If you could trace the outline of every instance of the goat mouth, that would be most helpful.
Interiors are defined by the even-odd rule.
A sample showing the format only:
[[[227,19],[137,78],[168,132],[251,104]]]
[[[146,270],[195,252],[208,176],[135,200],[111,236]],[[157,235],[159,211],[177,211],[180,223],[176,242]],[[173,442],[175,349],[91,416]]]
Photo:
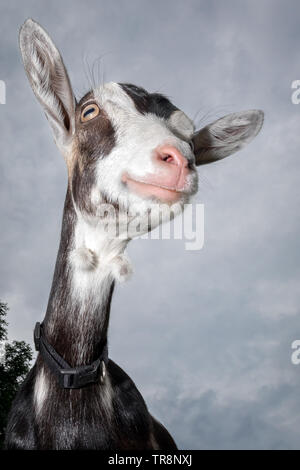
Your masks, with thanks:
[[[166,202],[176,202],[182,198],[183,190],[175,187],[164,186],[164,185],[153,183],[149,181],[145,181],[134,178],[126,173],[122,177],[122,182],[127,185],[128,189],[140,196],[146,198],[155,198],[161,201]]]

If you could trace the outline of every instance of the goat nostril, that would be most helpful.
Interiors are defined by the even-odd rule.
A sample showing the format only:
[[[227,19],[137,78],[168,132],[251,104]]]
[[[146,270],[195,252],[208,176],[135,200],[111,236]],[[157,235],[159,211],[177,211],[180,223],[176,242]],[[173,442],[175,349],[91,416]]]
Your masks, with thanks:
[[[162,159],[164,162],[171,163],[172,163],[174,159],[173,158],[171,155],[166,155],[165,156],[164,155]]]

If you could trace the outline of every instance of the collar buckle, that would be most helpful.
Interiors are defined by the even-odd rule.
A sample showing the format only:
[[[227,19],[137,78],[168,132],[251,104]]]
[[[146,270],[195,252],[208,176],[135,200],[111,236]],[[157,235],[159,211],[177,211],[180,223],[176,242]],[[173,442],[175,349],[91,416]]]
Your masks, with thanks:
[[[60,369],[60,376],[59,380],[60,384],[63,388],[70,389],[79,388],[96,382],[99,376],[99,374],[102,379],[103,367],[105,367],[103,360],[98,359],[89,366],[80,366],[76,368]],[[99,372],[101,367],[101,375]]]

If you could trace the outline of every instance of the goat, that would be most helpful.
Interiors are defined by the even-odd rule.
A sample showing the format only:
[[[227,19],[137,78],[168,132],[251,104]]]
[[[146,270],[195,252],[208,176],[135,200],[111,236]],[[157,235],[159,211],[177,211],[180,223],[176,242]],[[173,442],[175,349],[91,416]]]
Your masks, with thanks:
[[[63,214],[61,238],[47,310],[42,325],[37,324],[35,335],[36,348],[40,351],[33,367],[21,387],[11,409],[6,432],[5,449],[62,449],[139,450],[143,449],[176,450],[176,444],[164,426],[151,416],[143,399],[132,380],[107,354],[107,338],[111,299],[116,281],[126,280],[132,269],[125,252],[130,236],[109,237],[104,227],[112,221],[110,210],[103,211],[103,207],[112,206],[120,219],[135,210],[135,221],[144,221],[155,206],[159,208],[158,214],[146,229],[150,231],[161,222],[160,208],[166,204],[175,215],[179,214],[198,188],[196,166],[217,161],[239,150],[258,134],[263,122],[263,111],[251,110],[228,115],[197,131],[191,119],[161,94],[148,92],[140,87],[123,83],[107,83],[91,90],[77,102],[60,53],[44,29],[29,18],[20,29],[20,47],[25,69],[31,86],[49,121],[56,144],[66,162],[68,173],[68,184]]]

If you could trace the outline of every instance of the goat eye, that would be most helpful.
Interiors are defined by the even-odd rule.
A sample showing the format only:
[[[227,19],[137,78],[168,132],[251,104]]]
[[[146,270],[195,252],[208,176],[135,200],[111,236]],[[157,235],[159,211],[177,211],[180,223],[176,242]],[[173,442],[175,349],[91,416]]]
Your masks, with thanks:
[[[189,144],[192,151],[194,152],[194,143],[191,139],[191,141],[189,141]]]
[[[81,122],[85,122],[91,120],[97,116],[98,116],[100,111],[99,107],[95,104],[90,104],[83,108],[83,109],[81,113]]]

